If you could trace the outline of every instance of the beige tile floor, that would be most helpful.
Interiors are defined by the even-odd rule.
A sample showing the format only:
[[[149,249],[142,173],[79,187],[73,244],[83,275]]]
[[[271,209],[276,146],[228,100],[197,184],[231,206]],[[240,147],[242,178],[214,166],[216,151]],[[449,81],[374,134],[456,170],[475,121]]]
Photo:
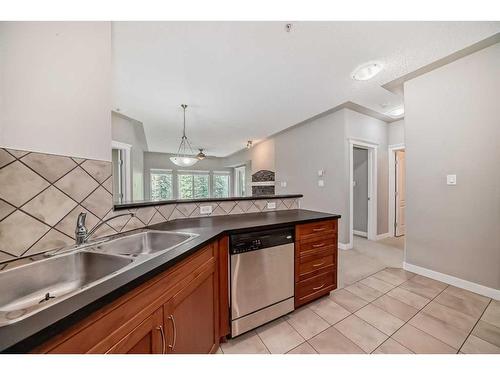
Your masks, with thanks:
[[[402,253],[401,239],[397,241],[373,242],[357,238],[354,250],[340,252],[339,270],[342,275],[341,283],[344,287],[285,316],[243,335],[222,344],[219,353],[232,354],[260,354],[365,353],[384,354],[437,353],[483,353],[500,354],[500,302],[401,269]],[[356,260],[367,263],[356,264]]]

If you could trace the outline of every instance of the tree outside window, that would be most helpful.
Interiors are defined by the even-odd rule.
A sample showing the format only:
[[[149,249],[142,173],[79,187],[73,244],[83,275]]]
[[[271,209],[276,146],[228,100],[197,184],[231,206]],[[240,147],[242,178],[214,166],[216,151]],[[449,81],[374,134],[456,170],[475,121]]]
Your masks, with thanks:
[[[218,198],[222,198],[229,197],[230,193],[230,174],[228,173],[214,173],[213,190],[213,197]]]
[[[172,175],[171,171],[151,170],[151,200],[169,200],[173,198]]]

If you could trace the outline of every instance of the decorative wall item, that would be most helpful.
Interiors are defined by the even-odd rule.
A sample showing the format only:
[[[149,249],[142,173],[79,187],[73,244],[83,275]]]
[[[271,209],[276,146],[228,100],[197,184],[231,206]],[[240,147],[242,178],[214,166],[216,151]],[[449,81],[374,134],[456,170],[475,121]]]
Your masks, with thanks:
[[[260,170],[252,175],[252,196],[258,196],[275,195],[275,172],[268,170]]]
[[[123,211],[114,212],[112,206],[112,170],[110,162],[53,155],[0,148],[0,262],[24,256],[33,255],[75,243],[74,233],[77,217],[80,212],[87,212],[87,225],[89,229],[103,220]],[[205,216],[227,215],[268,211],[266,202],[276,202],[276,210],[296,209],[299,205],[298,198],[284,199],[219,201],[198,203],[183,203],[154,206],[127,210],[135,213],[135,217],[120,217],[105,224],[94,233],[96,237],[106,236],[172,220]],[[199,215],[199,205],[212,205],[211,215]]]

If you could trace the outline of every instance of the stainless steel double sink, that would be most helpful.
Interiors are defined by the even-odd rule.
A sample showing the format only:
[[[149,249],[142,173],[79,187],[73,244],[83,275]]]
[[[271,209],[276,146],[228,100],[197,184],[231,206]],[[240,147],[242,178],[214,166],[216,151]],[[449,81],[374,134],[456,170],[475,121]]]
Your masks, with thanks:
[[[99,284],[147,260],[172,250],[197,236],[197,234],[176,232],[146,230],[138,233],[92,244],[86,244],[78,248],[64,249],[46,255],[45,259],[39,260],[0,272],[0,327],[17,322],[67,298]]]

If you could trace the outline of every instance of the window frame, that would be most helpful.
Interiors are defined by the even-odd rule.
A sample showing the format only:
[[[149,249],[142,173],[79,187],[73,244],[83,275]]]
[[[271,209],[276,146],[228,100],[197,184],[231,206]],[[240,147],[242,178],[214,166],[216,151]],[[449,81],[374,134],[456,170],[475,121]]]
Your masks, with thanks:
[[[228,188],[228,195],[225,197],[216,197],[213,195],[210,197],[215,198],[227,198],[231,197],[231,190],[232,186],[231,179],[231,172],[229,171],[213,171],[212,174],[212,192],[215,192],[215,184],[216,176],[227,176]]]
[[[177,199],[202,199],[211,198],[212,191],[211,186],[211,175],[210,171],[202,170],[176,170],[177,180]],[[194,184],[194,175],[203,176],[207,176],[208,180],[207,185],[208,193],[208,197],[195,197]],[[181,184],[181,176],[187,176],[193,176],[192,182],[191,184],[192,198],[182,198],[181,195],[180,182]]]

